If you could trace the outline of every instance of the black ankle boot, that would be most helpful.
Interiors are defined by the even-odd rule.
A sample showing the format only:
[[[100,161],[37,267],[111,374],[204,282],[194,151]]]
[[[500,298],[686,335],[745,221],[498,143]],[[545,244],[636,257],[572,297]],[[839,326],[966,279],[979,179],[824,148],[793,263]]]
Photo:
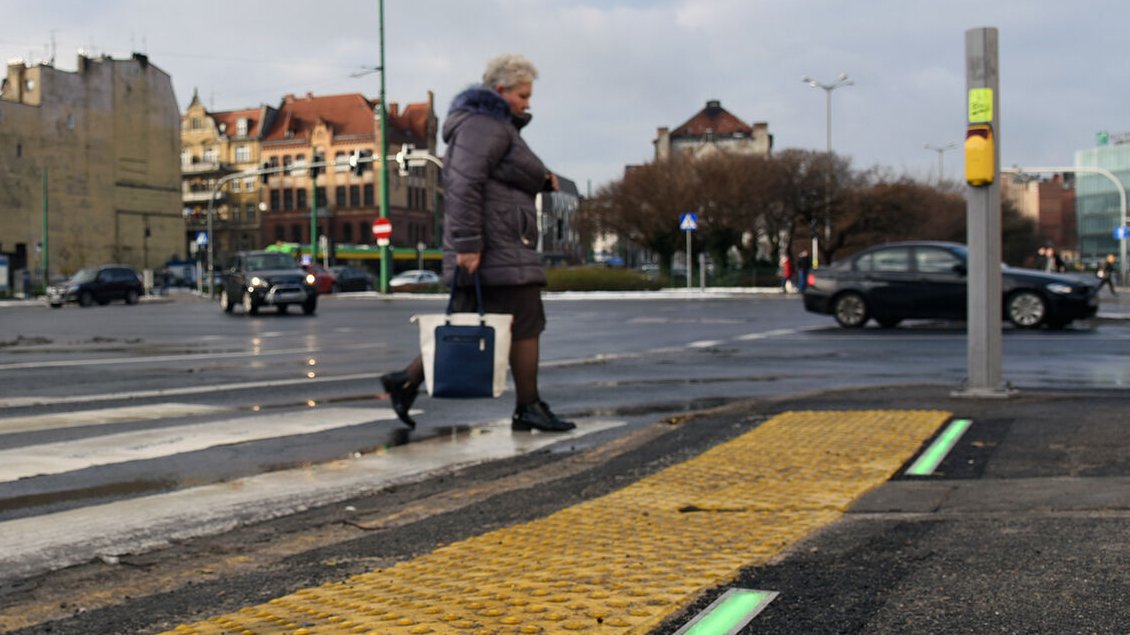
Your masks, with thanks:
[[[395,372],[383,375],[380,379],[385,390],[389,395],[390,402],[394,411],[402,422],[411,428],[416,428],[416,423],[409,415],[409,411],[419,392],[419,385],[411,383],[406,372]]]
[[[530,404],[518,405],[515,410],[512,419],[512,430],[519,431],[527,431],[535,429],[547,432],[565,432],[573,429],[577,426],[573,422],[562,420],[550,411],[548,404],[540,400]]]

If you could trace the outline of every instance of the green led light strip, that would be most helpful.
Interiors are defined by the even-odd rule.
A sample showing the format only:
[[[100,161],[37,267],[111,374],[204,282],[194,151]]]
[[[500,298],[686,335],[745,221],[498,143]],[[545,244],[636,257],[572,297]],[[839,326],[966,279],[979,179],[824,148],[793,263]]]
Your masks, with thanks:
[[[916,461],[906,471],[906,475],[919,476],[931,475],[957,443],[960,438],[972,425],[972,421],[968,419],[957,419],[952,421],[946,429]]]
[[[735,635],[771,602],[778,594],[778,592],[731,588],[718,598],[692,620],[675,633],[675,635]]]

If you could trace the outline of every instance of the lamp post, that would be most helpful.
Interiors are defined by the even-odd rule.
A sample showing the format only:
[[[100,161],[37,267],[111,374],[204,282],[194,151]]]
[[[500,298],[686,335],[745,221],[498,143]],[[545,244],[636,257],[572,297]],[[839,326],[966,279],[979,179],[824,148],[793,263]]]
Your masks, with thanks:
[[[822,83],[806,75],[802,77],[802,81],[812,87],[823,89],[826,95],[826,152],[831,156],[832,150],[832,121],[831,96],[833,91],[840,87],[854,85],[854,81],[848,78],[846,73],[841,72],[835,81],[830,83]],[[831,229],[830,208],[830,199],[826,204],[825,233],[825,242],[829,242]],[[818,240],[814,231],[812,239],[812,263],[814,268],[818,266]]]
[[[938,184],[941,185],[943,181],[944,172],[943,157],[943,153],[958,146],[954,141],[941,146],[937,146],[930,144],[925,144],[924,148],[928,150],[932,150],[938,153]]]

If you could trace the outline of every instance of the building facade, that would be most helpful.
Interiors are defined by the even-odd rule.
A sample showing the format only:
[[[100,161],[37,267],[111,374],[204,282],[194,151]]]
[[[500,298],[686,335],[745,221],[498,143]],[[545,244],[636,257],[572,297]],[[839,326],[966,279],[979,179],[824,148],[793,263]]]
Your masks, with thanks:
[[[1008,178],[1002,179],[1001,195],[1013,204],[1022,216],[1035,222],[1041,243],[1053,245],[1061,257],[1070,261],[1079,261],[1078,239],[1075,205],[1074,175],[1055,175],[1030,179],[1020,179]]]
[[[235,111],[209,112],[195,93],[181,120],[181,142],[182,200],[185,223],[184,245],[187,252],[199,252],[204,245],[196,241],[199,235],[208,231],[209,198],[212,197],[212,247],[215,254],[262,247],[261,215],[266,203],[259,176],[237,177],[239,173],[256,170],[260,166],[262,133],[273,121],[278,110],[267,106]]]
[[[262,217],[262,236],[265,243],[280,241],[306,245],[310,252],[311,235],[325,236],[327,244],[344,247],[373,244],[372,223],[380,214],[380,138],[379,103],[356,94],[317,97],[309,93],[303,99],[288,94],[281,103],[276,117],[263,134],[261,159],[266,170],[277,170],[261,180],[265,207]],[[433,166],[411,167],[404,176],[395,165],[389,165],[389,218],[393,226],[392,247],[415,249],[421,242],[427,249],[438,245],[437,220],[442,200],[439,169]],[[388,104],[388,153],[393,154],[405,143],[435,155],[437,126],[431,93],[425,103],[411,104],[402,112],[397,104]],[[355,168],[349,164],[352,155],[370,159]],[[309,163],[327,162],[326,167],[311,171]]]
[[[1120,254],[1120,243],[1114,236],[1115,228],[1122,224],[1119,185],[1102,175],[1079,172],[1075,177],[1076,211],[1081,262],[1093,267],[1108,254]],[[1075,152],[1075,166],[1102,168],[1112,173],[1124,189],[1130,184],[1130,133],[1119,135],[1100,133],[1096,147]]]
[[[140,270],[158,268],[168,259],[183,256],[184,223],[181,212],[179,148],[180,117],[170,77],[141,54],[126,59],[79,57],[77,71],[62,71],[49,64],[29,65],[21,61],[9,63],[0,94],[0,253],[8,254],[12,270],[28,269],[36,285],[52,277],[71,274],[83,267],[114,262],[130,265]]]
[[[663,127],[658,128],[655,143],[655,157],[657,161],[677,157],[697,158],[721,151],[744,154],[768,155],[771,151],[773,139],[769,132],[767,122],[757,122],[750,126],[723,108],[718,100],[709,100],[701,111],[673,130]]]

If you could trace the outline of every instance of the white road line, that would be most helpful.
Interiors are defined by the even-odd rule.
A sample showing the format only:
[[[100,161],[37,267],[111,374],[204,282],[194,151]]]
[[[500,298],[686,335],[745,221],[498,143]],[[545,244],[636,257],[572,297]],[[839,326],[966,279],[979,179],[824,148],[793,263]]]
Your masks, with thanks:
[[[188,361],[204,359],[225,359],[247,357],[257,357],[296,354],[314,354],[319,353],[321,349],[308,347],[265,351],[245,351],[225,353],[208,353],[131,357],[96,359],[53,360],[0,364],[0,371],[42,368],[91,366],[165,362]]]
[[[114,393],[55,396],[34,396],[0,399],[0,408],[49,405],[149,398],[164,398],[229,391],[342,381],[366,380],[377,380],[381,373],[358,373],[358,374],[335,376],[319,376],[312,378],[301,378],[282,380],[267,380],[261,381],[159,389]]]
[[[710,348],[718,345],[723,343],[722,340],[701,340],[688,343],[687,346],[689,348]]]
[[[41,475],[56,474],[102,465],[164,457],[224,445],[305,434],[382,420],[396,419],[395,412],[386,408],[314,408],[295,412],[263,414],[198,424],[161,428],[23,447],[0,451],[0,483]]]
[[[201,404],[173,403],[160,403],[150,405],[90,410],[23,417],[0,418],[0,434],[58,429],[146,420],[153,420],[222,412],[230,409],[224,407]]]
[[[441,436],[367,455],[304,468],[267,473],[238,480],[4,522],[0,522],[0,580],[17,579],[91,560],[99,555],[139,553],[168,545],[172,541],[225,532],[239,526],[281,517],[318,506],[325,506],[400,483],[417,481],[431,474],[450,472],[463,467],[534,452],[549,445],[624,425],[625,420],[578,420],[578,429],[566,434],[511,434],[507,420],[476,428],[470,435]]]

